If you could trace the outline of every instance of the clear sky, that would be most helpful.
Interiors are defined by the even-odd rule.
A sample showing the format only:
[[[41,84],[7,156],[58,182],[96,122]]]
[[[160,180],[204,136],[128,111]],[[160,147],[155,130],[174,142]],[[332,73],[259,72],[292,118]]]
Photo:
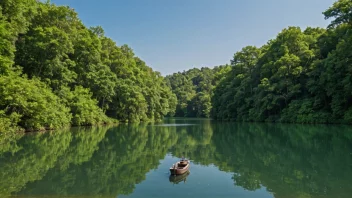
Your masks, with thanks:
[[[274,37],[284,28],[291,26],[299,26],[303,28],[308,26],[317,27],[326,27],[330,21],[325,21],[322,12],[332,5],[335,0],[51,0],[58,5],[68,5],[76,10],[84,24],[89,27],[100,25],[104,28],[106,35],[116,41],[118,45],[127,44],[132,47],[136,55],[143,59],[149,66],[165,75],[195,67],[209,67],[229,63],[234,53],[247,45],[261,46]]]

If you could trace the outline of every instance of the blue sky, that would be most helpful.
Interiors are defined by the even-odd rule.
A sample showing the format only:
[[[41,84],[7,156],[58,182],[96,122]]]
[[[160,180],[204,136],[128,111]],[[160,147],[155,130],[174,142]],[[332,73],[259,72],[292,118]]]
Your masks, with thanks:
[[[136,55],[143,59],[149,66],[165,75],[195,67],[209,67],[229,63],[234,53],[247,45],[261,46],[274,37],[284,28],[291,26],[299,26],[303,29],[308,26],[317,27],[326,27],[330,21],[325,21],[322,12],[332,5],[335,0],[98,0],[51,0],[58,5],[68,5],[76,10],[86,26],[92,26],[101,25],[104,29],[106,35],[116,41],[118,45],[127,44],[132,47]]]

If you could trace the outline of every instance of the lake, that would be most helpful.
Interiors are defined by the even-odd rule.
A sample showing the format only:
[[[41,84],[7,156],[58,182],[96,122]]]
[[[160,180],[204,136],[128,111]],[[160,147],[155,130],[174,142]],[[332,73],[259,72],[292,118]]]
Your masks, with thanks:
[[[147,124],[121,124],[115,127],[76,128],[44,133],[34,133],[9,137],[1,137],[0,152],[0,197],[29,197],[33,198],[52,197],[114,197],[138,198],[143,197],[183,197],[202,198],[213,197],[274,198],[346,198],[352,196],[352,127],[340,125],[308,125],[220,122],[204,119],[165,119],[163,123]],[[183,156],[191,160],[190,174],[176,177],[169,175],[169,167]]]

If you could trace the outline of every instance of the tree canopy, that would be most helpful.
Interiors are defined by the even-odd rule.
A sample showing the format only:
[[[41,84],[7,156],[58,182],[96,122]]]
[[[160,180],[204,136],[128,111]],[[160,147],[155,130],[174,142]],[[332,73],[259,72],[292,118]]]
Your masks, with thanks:
[[[69,125],[90,125],[114,122],[139,122],[160,121],[165,116],[190,117],[209,117],[224,120],[312,123],[352,123],[352,79],[350,74],[352,70],[351,54],[352,38],[352,3],[348,0],[338,0],[323,13],[326,19],[333,19],[327,28],[313,28],[287,27],[263,46],[247,46],[235,53],[229,64],[208,68],[195,68],[163,77],[160,73],[151,69],[145,62],[135,55],[132,48],[126,44],[118,45],[111,39],[105,36],[102,26],[86,27],[72,8],[34,0],[2,0],[0,4],[0,131],[36,130],[57,128]]]
[[[299,123],[341,123],[352,124],[352,80],[351,76],[352,66],[351,58],[352,34],[352,2],[348,0],[338,0],[323,13],[326,19],[333,19],[327,29],[307,27],[304,31],[299,27],[289,27],[284,29],[274,38],[261,47],[251,46],[243,47],[241,51],[235,53],[230,62],[231,66],[228,72],[222,72],[221,80],[213,86],[210,92],[211,99],[200,100],[196,97],[204,85],[197,82],[199,78],[193,74],[200,70],[193,69],[180,73],[176,73],[168,78],[172,88],[178,99],[178,105],[176,111],[176,116],[186,116],[208,117],[208,114],[192,113],[195,109],[210,107],[210,116],[215,119],[225,120],[246,121],[288,122]],[[209,73],[217,73],[216,69]],[[203,72],[208,68],[202,68]]]
[[[176,98],[160,73],[153,70],[134,54],[132,49],[127,45],[118,46],[114,41],[104,35],[102,27],[87,27],[83,24],[74,10],[67,6],[57,6],[49,1],[44,2],[33,0],[24,1],[14,0],[5,0],[0,2],[0,132],[15,131],[20,129],[31,130],[51,129],[71,125],[92,125],[102,123],[121,121],[125,122],[158,121],[169,113],[175,112],[176,104]]]

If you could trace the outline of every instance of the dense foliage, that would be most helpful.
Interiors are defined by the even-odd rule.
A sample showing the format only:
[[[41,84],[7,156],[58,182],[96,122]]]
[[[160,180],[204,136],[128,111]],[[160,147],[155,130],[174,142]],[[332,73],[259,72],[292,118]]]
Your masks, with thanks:
[[[71,8],[34,0],[1,0],[0,6],[0,132],[16,131],[22,128],[28,130],[36,130],[56,128],[69,125],[91,125],[101,123],[120,121],[132,122],[161,120],[165,114],[175,112],[176,98],[167,85],[160,73],[154,71],[140,59],[134,55],[133,50],[127,45],[117,46],[115,42],[104,35],[104,30],[100,27],[85,27],[78,17],[76,12]]]
[[[213,90],[224,76],[230,71],[230,65],[224,65],[222,66],[217,66],[211,69],[209,68],[200,68],[202,69],[195,68],[187,71],[175,73],[171,75],[166,76],[166,80],[174,93],[176,94],[177,100],[176,112],[174,114],[170,114],[170,116],[183,117],[210,117],[210,112],[212,108],[211,99],[213,95]]]
[[[208,108],[211,108],[211,117],[223,120],[310,123],[352,123],[352,80],[351,76],[352,68],[351,56],[352,50],[352,0],[338,0],[328,9],[324,13],[326,19],[334,18],[327,29],[309,27],[302,31],[299,27],[288,27],[262,47],[248,46],[236,53],[231,61],[231,70],[219,79],[223,79],[209,91],[201,92],[211,96],[211,105],[209,99],[197,98],[198,90],[203,90],[203,84],[197,84],[197,79],[194,74],[197,69],[193,69],[182,73],[173,74],[170,78],[171,86],[178,99],[176,116],[187,116],[208,117]],[[207,71],[204,67],[201,71]],[[201,109],[200,114],[197,109]]]
[[[230,65],[188,70],[164,77],[147,66],[145,62],[136,56],[128,45],[119,46],[111,39],[106,37],[101,26],[86,28],[72,8],[34,0],[2,0],[0,7],[0,132],[17,131],[21,129],[33,130],[50,129],[70,125],[90,125],[118,121],[126,122],[155,121],[161,120],[165,115],[181,117],[210,117],[223,120],[293,122],[304,123],[352,123],[352,81],[351,77],[352,65],[350,58],[352,50],[352,17],[351,13],[352,3],[348,0],[339,0],[323,13],[326,19],[333,19],[327,29],[309,27],[302,31],[299,27],[288,27],[262,47],[248,46],[235,53]]]
[[[19,77],[15,74],[7,76],[0,77],[0,95],[2,96],[0,99],[0,105],[6,107],[5,110],[11,120],[11,124],[22,126],[27,129],[40,129],[41,127],[50,128],[54,128],[68,125],[71,119],[71,116],[69,112],[69,108],[66,107],[61,103],[59,98],[43,83],[36,79],[29,80],[24,77]],[[50,109],[46,107],[50,105]]]

